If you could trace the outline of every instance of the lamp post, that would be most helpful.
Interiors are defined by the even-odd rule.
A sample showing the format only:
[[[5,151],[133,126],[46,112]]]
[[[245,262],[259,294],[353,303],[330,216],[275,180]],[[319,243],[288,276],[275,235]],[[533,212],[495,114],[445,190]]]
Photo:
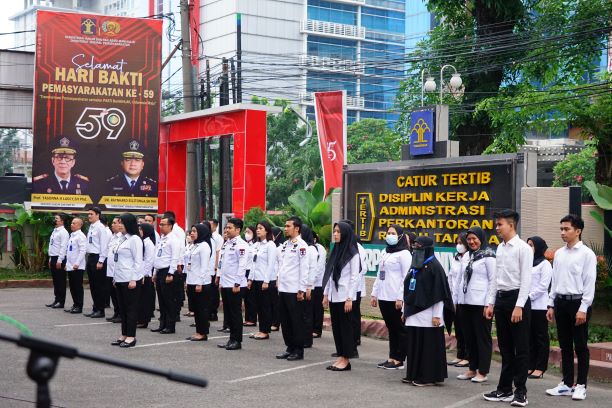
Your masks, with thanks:
[[[442,104],[444,85],[443,73],[446,68],[452,68],[454,71],[451,78],[448,83],[449,90],[453,95],[456,93],[460,95],[462,94],[462,79],[456,68],[453,65],[447,64],[440,69],[440,81],[439,100],[439,104]],[[422,86],[421,93],[421,106],[424,106],[424,92],[433,92],[436,90],[437,84],[432,76],[428,76],[425,82],[424,81],[425,68],[421,72],[421,82]]]

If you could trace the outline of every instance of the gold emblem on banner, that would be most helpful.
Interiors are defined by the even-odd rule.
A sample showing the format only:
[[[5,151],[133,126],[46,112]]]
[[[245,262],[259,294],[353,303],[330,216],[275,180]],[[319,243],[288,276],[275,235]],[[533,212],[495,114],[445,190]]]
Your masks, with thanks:
[[[423,118],[420,118],[411,130],[411,134],[416,132],[417,136],[417,140],[412,144],[416,147],[425,147],[429,141],[424,137],[426,132],[431,132],[430,128]]]

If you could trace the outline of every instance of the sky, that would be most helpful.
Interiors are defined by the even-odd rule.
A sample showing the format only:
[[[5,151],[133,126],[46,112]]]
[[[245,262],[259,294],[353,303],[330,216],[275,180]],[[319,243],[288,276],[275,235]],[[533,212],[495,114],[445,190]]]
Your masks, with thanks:
[[[13,15],[23,9],[23,0],[5,0],[1,2],[0,11],[0,33],[10,32],[14,32],[14,22],[9,20],[9,17]],[[6,48],[14,46],[14,35],[0,35],[0,48]]]

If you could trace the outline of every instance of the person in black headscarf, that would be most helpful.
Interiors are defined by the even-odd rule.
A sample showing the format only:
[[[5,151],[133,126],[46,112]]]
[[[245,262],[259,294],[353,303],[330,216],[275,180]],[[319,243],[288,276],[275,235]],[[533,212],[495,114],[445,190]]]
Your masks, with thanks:
[[[548,323],[546,316],[548,300],[548,289],[550,285],[552,277],[552,268],[551,264],[545,257],[545,253],[548,248],[545,240],[538,236],[528,238],[527,243],[534,249],[534,256],[531,287],[529,295],[531,302],[530,347],[529,378],[534,379],[539,379],[543,377],[543,373],[547,370],[548,360],[550,348],[550,343],[548,331]]]
[[[406,231],[405,234],[405,238],[407,242],[408,248],[408,250],[410,251],[411,255],[414,249],[415,239],[416,241],[417,236],[414,232],[410,232]]]
[[[138,321],[137,328],[146,328],[154,314],[155,304],[155,290],[152,279],[153,269],[153,263],[155,255],[155,249],[156,241],[155,230],[152,225],[145,223],[140,223],[139,228],[144,246],[143,255],[142,272],[144,277],[139,302]]]
[[[469,364],[468,350],[464,336],[463,323],[461,320],[461,306],[458,302],[458,294],[456,288],[458,282],[461,278],[464,272],[465,267],[469,259],[469,255],[466,231],[457,235],[456,244],[456,252],[452,260],[448,276],[449,285],[452,292],[453,301],[455,305],[455,331],[457,358],[448,362],[448,365],[453,365],[457,367],[467,367]]]
[[[209,333],[209,307],[212,296],[212,278],[214,267],[214,259],[211,240],[212,235],[209,224],[193,224],[190,233],[191,243],[186,250],[183,264],[187,274],[186,278],[187,292],[192,304],[196,328],[196,332],[186,339],[192,341],[206,341]]]
[[[352,303],[356,300],[357,292],[359,288],[360,270],[360,259],[355,236],[349,224],[342,222],[334,224],[333,233],[334,246],[327,264],[323,280],[324,294],[323,307],[329,306],[332,324],[332,330],[338,358],[336,362],[326,368],[332,371],[348,371],[352,369],[349,359],[354,353],[356,345],[353,332],[352,311]]]
[[[278,269],[280,265],[282,245],[286,239],[282,229],[276,226],[275,225],[272,229],[273,240],[277,248],[276,261],[276,271],[274,280],[270,280],[269,287],[271,302],[271,331],[279,331],[280,322],[279,303],[279,296],[277,284]]]
[[[401,381],[418,386],[425,386],[443,382],[447,375],[446,355],[444,329],[445,322],[444,309],[453,310],[452,298],[445,271],[434,255],[433,239],[426,236],[416,238],[410,271],[404,281],[404,306],[403,317],[406,328],[406,340],[407,368],[406,377]]]

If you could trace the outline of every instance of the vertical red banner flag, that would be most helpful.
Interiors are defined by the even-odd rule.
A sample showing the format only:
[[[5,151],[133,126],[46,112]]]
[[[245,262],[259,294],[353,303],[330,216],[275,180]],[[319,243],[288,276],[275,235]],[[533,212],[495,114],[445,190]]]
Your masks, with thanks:
[[[332,92],[315,92],[315,116],[323,171],[324,183],[324,196],[326,197],[330,189],[342,187],[342,183],[343,167],[346,163],[347,114],[346,109],[346,91],[334,91]]]

